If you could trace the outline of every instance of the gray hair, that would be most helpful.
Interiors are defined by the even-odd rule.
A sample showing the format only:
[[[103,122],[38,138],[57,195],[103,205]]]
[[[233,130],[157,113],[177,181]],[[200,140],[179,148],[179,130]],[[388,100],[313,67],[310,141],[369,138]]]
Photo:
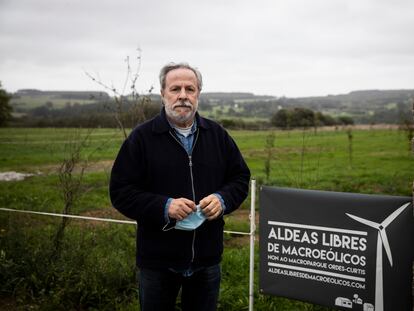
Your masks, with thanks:
[[[198,85],[198,89],[200,93],[202,86],[202,77],[201,73],[198,69],[191,66],[187,63],[184,62],[178,63],[171,62],[162,67],[160,71],[159,77],[161,89],[162,90],[165,88],[166,80],[167,73],[173,70],[182,68],[192,70],[196,76]]]

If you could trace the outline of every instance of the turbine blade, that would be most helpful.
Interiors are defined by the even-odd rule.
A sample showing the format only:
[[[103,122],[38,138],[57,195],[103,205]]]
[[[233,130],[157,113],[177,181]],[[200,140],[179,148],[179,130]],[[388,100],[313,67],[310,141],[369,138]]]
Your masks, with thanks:
[[[369,220],[364,219],[360,217],[347,213],[346,214],[346,215],[355,220],[366,225],[379,230],[379,227],[380,225],[376,223]]]
[[[387,217],[381,224],[383,227],[387,227],[402,211],[412,203],[408,202],[400,207]]]
[[[380,235],[380,232],[378,232],[377,237],[377,242],[376,263],[376,271],[375,292],[375,310],[378,311],[384,311],[383,304],[383,267],[382,252],[383,254],[382,247],[382,243]]]
[[[389,261],[391,266],[393,266],[392,256],[390,247],[386,233],[386,231],[384,230],[380,230],[379,233],[385,250]]]

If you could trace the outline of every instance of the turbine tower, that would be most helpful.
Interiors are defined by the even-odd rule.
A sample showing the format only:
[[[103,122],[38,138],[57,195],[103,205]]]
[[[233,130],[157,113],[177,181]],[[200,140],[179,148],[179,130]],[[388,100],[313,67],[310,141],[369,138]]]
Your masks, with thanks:
[[[410,201],[400,207],[387,217],[383,222],[379,224],[375,222],[368,220],[362,218],[351,214],[346,213],[346,215],[355,220],[363,224],[378,230],[377,240],[376,263],[376,271],[375,294],[375,311],[384,311],[383,302],[383,274],[382,245],[386,252],[391,268],[393,265],[392,256],[390,247],[385,229],[399,214],[403,212],[404,209],[410,205]]]

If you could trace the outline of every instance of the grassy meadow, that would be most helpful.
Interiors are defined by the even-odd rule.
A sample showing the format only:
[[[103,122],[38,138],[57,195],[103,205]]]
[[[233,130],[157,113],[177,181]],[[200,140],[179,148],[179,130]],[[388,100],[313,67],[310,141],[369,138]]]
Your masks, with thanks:
[[[131,225],[112,224],[81,220],[72,220],[64,224],[60,218],[13,213],[0,211],[0,310],[137,310],[137,292],[135,278],[135,227]],[[355,128],[340,128],[331,130],[253,131],[230,131],[252,171],[252,176],[259,184],[336,191],[396,195],[411,195],[412,182],[414,178],[413,159],[405,132],[392,129],[362,130]],[[110,206],[107,189],[111,165],[123,140],[121,132],[114,129],[47,129],[3,128],[0,132],[0,173],[12,171],[35,174],[22,181],[0,181],[0,207],[25,210],[61,213],[65,206],[71,214],[97,217],[125,219]],[[226,234],[226,248],[223,259],[223,278],[220,296],[219,310],[248,310],[248,239]],[[255,310],[329,310],[323,307],[283,298],[264,296],[258,293],[256,268]],[[248,231],[248,199],[240,209],[226,218],[226,230]],[[73,158],[75,153],[74,169],[70,175],[57,174],[62,164]],[[68,205],[68,188],[73,196]],[[64,234],[59,235],[58,229],[64,226]]]

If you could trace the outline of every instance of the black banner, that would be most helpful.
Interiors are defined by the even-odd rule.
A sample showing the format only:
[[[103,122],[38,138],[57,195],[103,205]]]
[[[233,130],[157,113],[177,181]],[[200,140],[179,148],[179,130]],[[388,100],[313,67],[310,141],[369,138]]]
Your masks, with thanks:
[[[265,294],[287,297],[344,310],[378,311],[387,310],[412,310],[412,269],[414,238],[413,208],[410,197],[357,194],[270,187],[262,187],[260,193],[260,291]]]

